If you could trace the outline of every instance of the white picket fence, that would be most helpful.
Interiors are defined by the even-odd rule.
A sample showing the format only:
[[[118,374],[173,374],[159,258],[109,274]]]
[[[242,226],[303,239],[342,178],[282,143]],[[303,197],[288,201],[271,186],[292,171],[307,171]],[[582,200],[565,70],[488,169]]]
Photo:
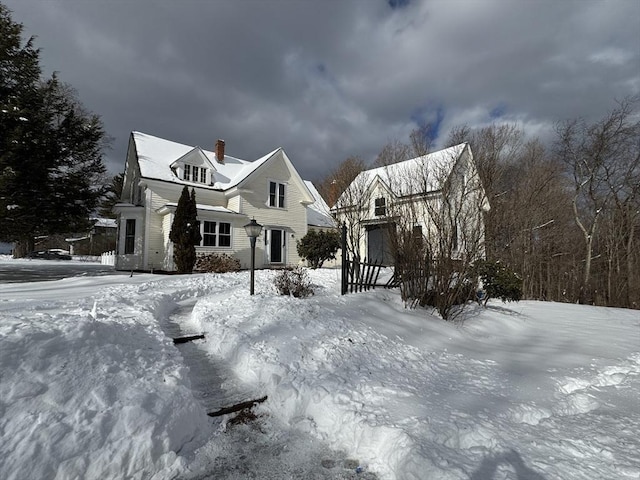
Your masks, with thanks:
[[[109,252],[105,252],[101,254],[101,263],[102,265],[106,265],[115,266],[116,251],[110,251]]]

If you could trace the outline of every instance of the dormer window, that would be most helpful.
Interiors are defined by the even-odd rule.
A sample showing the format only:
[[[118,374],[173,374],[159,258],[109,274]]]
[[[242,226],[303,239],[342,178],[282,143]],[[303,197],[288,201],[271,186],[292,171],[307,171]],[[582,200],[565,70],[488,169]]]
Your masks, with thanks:
[[[206,168],[188,164],[185,163],[183,173],[183,180],[188,181],[199,183],[207,183],[207,170]]]
[[[380,197],[375,199],[375,208],[374,210],[375,216],[385,216],[386,214],[386,200],[384,197]]]

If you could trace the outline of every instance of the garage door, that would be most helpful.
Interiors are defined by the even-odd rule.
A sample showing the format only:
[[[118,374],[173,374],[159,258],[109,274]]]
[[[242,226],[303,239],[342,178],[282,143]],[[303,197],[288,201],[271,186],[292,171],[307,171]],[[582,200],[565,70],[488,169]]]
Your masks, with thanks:
[[[393,225],[385,224],[367,225],[367,256],[370,261],[378,262],[382,262],[383,265],[391,265],[394,263],[392,253],[391,254],[390,232]]]

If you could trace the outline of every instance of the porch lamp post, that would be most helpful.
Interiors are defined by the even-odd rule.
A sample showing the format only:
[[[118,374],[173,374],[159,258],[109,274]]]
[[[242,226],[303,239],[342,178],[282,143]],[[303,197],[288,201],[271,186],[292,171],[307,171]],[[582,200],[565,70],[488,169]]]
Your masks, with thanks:
[[[254,295],[254,286],[255,256],[255,251],[256,239],[260,234],[262,230],[263,226],[257,223],[254,217],[248,224],[244,226],[246,233],[250,240],[251,250],[250,282],[250,295]]]

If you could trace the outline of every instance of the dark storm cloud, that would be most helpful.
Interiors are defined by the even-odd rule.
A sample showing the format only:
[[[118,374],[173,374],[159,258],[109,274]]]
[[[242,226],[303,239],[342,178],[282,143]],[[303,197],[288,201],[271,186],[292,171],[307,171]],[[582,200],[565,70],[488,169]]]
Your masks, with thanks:
[[[441,139],[452,126],[464,123],[474,126],[499,121],[518,122],[531,134],[547,133],[555,121],[574,116],[597,117],[613,106],[613,99],[640,92],[640,3],[635,0],[602,1],[510,1],[506,0],[410,1],[325,1],[265,0],[211,1],[1,0],[14,11],[14,19],[25,24],[27,34],[37,35],[46,72],[56,71],[78,90],[83,104],[103,117],[108,133],[114,137],[113,149],[106,155],[112,172],[121,171],[130,130],[137,130],[210,149],[217,138],[225,138],[230,154],[251,160],[282,145],[304,176],[313,180],[351,154],[370,159],[391,139],[405,140],[418,121],[435,122]]]

